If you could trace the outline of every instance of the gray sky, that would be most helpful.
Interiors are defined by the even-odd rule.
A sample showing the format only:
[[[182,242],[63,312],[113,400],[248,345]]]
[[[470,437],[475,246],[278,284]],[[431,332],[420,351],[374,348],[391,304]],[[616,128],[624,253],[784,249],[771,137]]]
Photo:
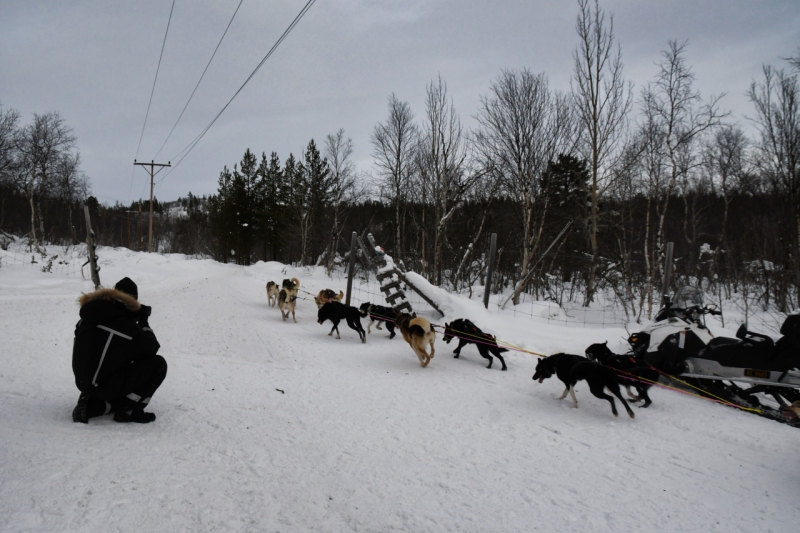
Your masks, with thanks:
[[[291,151],[299,158],[312,137],[321,148],[325,136],[343,127],[355,146],[354,158],[360,170],[371,171],[370,133],[376,123],[385,120],[389,94],[409,102],[419,120],[424,112],[425,87],[440,72],[465,126],[473,128],[480,98],[502,69],[523,69],[547,73],[552,89],[568,90],[576,39],[577,2],[570,0],[485,1],[465,0],[319,0],[184,161],[155,190],[161,200],[216,192],[216,181],[224,165],[233,166],[248,147],[256,153],[276,151],[283,162]],[[104,203],[127,202],[148,195],[146,172],[133,164],[171,7],[171,0],[125,2],[0,0],[0,104],[21,111],[24,123],[36,112],[58,111],[74,131],[93,193]],[[752,79],[760,77],[762,64],[787,65],[779,58],[794,54],[800,44],[800,0],[604,0],[600,6],[614,16],[615,32],[622,49],[626,78],[635,84],[636,95],[657,71],[656,63],[668,40],[689,41],[687,59],[696,74],[696,86],[704,96],[726,92],[721,104],[751,131],[745,117],[753,113],[745,93]],[[185,115],[156,162],[171,161],[218,113],[305,4],[305,0],[245,0]],[[160,71],[138,159],[145,162],[153,159],[187,100],[239,1],[176,0]]]

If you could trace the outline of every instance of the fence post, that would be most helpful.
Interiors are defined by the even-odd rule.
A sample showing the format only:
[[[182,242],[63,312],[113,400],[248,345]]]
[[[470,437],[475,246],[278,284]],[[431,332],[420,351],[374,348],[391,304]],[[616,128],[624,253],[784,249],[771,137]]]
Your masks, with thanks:
[[[349,261],[348,274],[347,289],[345,305],[350,305],[353,279],[354,275],[355,259],[358,244],[357,241],[357,232],[353,231],[351,238],[350,254]]]
[[[87,245],[92,279],[96,290],[100,289],[100,285],[99,270],[97,266],[95,251],[94,233],[91,228],[90,215],[88,206],[84,204],[84,208],[87,231]]]
[[[672,271],[674,243],[669,241],[666,246],[663,283],[661,292],[662,296],[662,305],[665,305],[668,297],[669,283],[670,285]]]
[[[488,308],[489,300],[491,292],[492,282],[493,275],[497,242],[497,234],[492,232],[491,236],[489,256],[485,286],[484,297],[484,305],[487,310]]]

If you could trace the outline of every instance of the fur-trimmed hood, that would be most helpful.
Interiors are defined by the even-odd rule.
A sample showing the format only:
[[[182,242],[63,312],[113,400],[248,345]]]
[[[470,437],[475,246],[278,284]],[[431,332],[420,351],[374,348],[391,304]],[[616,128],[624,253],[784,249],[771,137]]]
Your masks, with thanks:
[[[141,304],[132,296],[119,290],[103,288],[90,293],[84,294],[80,297],[78,301],[81,307],[83,307],[92,302],[97,301],[107,301],[112,303],[117,302],[121,303],[127,311],[136,312],[141,308]]]

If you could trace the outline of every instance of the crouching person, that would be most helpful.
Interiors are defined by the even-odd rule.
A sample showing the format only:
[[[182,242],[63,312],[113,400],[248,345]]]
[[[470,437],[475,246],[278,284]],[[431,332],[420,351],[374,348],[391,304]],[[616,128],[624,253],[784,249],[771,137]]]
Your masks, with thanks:
[[[80,320],[76,326],[73,350],[72,365],[76,384],[81,393],[77,405],[73,411],[73,421],[87,423],[89,418],[100,416],[114,412],[114,421],[146,423],[154,421],[157,415],[144,411],[154,394],[165,378],[167,371],[167,364],[164,358],[156,353],[161,348],[147,321],[152,309],[138,302],[138,289],[135,283],[127,277],[119,281],[113,289],[101,289],[80,297]]]

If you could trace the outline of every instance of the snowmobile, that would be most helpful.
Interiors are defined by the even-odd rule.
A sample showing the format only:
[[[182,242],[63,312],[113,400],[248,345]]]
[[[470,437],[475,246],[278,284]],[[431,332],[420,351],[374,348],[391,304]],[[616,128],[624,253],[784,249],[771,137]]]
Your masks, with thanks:
[[[780,330],[782,337],[776,342],[772,337],[747,330],[746,324],[740,327],[735,338],[715,337],[705,324],[705,314],[721,315],[714,305],[704,305],[702,290],[687,286],[679,289],[671,300],[667,297],[654,322],[640,332],[631,334],[628,339],[633,356],[651,365],[665,374],[673,376],[680,375],[680,383],[688,383],[708,396],[754,409],[763,416],[800,427],[800,315],[788,315]],[[763,401],[769,395],[778,403],[777,408]]]

